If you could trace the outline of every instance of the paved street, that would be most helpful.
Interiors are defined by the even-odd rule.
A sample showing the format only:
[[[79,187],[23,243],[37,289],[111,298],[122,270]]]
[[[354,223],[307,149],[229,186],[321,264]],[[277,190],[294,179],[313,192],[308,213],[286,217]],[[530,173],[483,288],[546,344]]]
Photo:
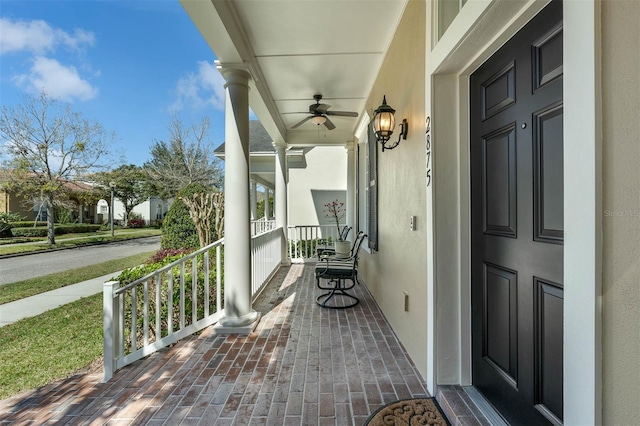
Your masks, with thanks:
[[[0,259],[0,285],[14,282],[88,265],[101,263],[112,259],[116,259],[160,249],[160,236],[111,243],[50,252],[33,254],[9,258]]]

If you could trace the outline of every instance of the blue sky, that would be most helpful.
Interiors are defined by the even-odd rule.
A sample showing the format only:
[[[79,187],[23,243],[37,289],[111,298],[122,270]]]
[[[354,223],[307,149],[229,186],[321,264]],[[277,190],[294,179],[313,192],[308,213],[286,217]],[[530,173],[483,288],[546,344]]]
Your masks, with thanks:
[[[72,108],[117,134],[117,149],[122,150],[128,163],[142,165],[149,157],[149,148],[155,139],[166,140],[168,135],[166,128],[172,113],[179,114],[185,124],[198,123],[205,114],[211,119],[210,139],[216,148],[224,140],[224,95],[223,80],[213,64],[214,55],[177,0],[88,0],[64,1],[0,0],[0,106],[10,106],[18,104],[24,94],[37,94],[42,90],[71,104]]]

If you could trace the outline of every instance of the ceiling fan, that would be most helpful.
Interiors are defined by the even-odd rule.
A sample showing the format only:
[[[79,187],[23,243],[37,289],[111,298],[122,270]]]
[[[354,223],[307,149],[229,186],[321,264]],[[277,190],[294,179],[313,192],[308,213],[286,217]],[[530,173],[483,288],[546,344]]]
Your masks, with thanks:
[[[358,112],[338,111],[328,111],[331,105],[320,103],[322,96],[321,94],[315,94],[314,99],[316,103],[310,105],[308,113],[310,115],[292,126],[291,129],[295,129],[310,120],[313,124],[319,125],[324,124],[327,129],[331,130],[335,129],[335,125],[331,121],[328,116],[358,117]],[[303,114],[307,112],[299,112]]]

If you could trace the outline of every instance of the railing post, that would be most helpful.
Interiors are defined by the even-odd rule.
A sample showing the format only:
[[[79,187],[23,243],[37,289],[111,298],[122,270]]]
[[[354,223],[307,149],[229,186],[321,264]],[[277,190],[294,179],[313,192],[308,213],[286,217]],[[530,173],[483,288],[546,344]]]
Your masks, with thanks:
[[[118,351],[119,343],[117,339],[119,324],[119,304],[114,294],[115,290],[119,288],[119,281],[110,281],[103,284],[103,336],[104,376],[102,382],[106,382],[113,376],[116,366],[116,359]]]

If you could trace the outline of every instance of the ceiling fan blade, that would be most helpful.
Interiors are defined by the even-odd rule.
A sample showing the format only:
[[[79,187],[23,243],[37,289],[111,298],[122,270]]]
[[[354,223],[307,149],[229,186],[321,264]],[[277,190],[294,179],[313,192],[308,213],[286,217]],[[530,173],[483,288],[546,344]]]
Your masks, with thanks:
[[[358,117],[358,113],[357,112],[337,111],[328,111],[324,113],[327,115],[339,116],[348,117]]]
[[[332,130],[335,129],[336,126],[330,121],[328,117],[325,116],[325,120],[324,124],[328,130]]]
[[[312,116],[308,116],[299,122],[295,124],[291,127],[291,129],[295,129],[297,128],[312,118]]]

